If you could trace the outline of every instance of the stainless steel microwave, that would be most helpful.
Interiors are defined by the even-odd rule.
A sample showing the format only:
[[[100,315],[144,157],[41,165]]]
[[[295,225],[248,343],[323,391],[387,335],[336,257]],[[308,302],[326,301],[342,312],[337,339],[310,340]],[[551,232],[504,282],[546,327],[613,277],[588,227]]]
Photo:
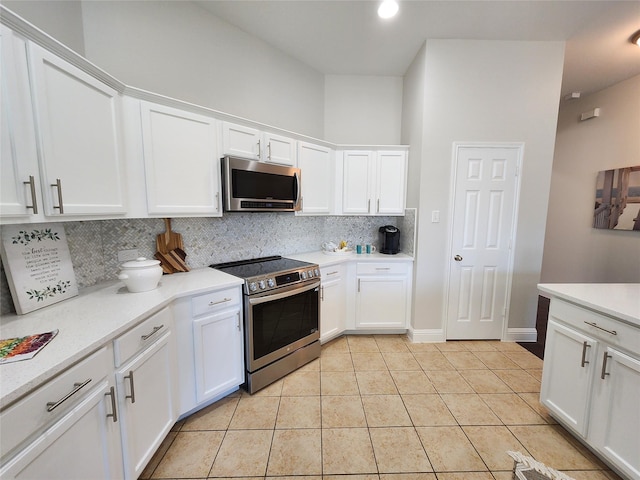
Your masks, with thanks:
[[[301,171],[297,168],[271,164],[234,157],[227,156],[222,159],[222,171],[224,210],[231,212],[253,212],[276,211],[283,212],[300,210],[301,204]]]

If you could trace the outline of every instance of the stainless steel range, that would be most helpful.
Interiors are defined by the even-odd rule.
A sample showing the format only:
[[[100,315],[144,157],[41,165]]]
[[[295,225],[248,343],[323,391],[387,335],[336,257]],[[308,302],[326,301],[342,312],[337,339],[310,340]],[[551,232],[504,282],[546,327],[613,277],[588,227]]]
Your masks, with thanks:
[[[213,265],[211,267],[244,279],[244,296],[245,360],[246,370],[245,387],[249,393],[253,393],[279,379],[301,366],[320,356],[319,330],[319,296],[320,274],[318,265],[278,256],[273,256]]]

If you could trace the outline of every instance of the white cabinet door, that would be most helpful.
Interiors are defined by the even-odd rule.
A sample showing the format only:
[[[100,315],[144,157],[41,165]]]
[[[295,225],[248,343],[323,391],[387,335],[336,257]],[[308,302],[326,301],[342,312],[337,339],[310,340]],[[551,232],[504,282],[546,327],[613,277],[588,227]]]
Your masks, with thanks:
[[[148,213],[162,215],[213,215],[220,214],[220,173],[216,141],[216,126],[213,118],[147,102],[141,102],[143,143]]]
[[[121,124],[120,97],[116,91],[84,72],[37,45],[29,44],[30,69],[35,106],[36,122],[41,144],[40,168],[44,189],[44,201],[47,215],[62,213],[69,215],[100,215],[125,213],[123,169],[121,146]]]
[[[261,132],[259,130],[226,122],[222,122],[222,142],[224,155],[237,156],[248,159],[260,160],[262,152]]]
[[[335,168],[332,149],[305,142],[299,142],[298,147],[298,166],[301,170],[302,196],[302,211],[296,213],[309,214],[331,214],[334,210],[334,170]]]
[[[244,382],[243,339],[241,315],[239,307],[202,318],[193,321],[194,348],[196,387],[196,402],[200,403],[217,395],[240,385]]]
[[[405,210],[407,157],[405,151],[378,151],[376,158],[376,208],[375,213],[381,215],[403,215]]]
[[[155,343],[116,372],[116,378],[120,409],[120,418],[123,441],[125,475],[126,479],[137,479],[173,425],[176,418],[173,392],[172,365],[174,361],[171,352],[169,340],[171,335],[170,330]]]
[[[548,319],[547,334],[545,348],[545,359],[541,391],[541,402],[570,428],[585,438],[587,432],[589,400],[594,369],[596,368],[596,359],[597,341],[571,328],[561,325],[552,319]]]
[[[1,478],[32,479],[102,479],[107,480],[123,477],[122,456],[118,423],[106,415],[113,414],[111,396],[115,394],[111,385],[105,381],[61,419],[48,429],[15,457],[2,467],[0,474]]]
[[[265,162],[290,166],[296,166],[296,141],[290,138],[270,133],[264,133],[264,144],[266,149]]]
[[[373,152],[369,151],[345,151],[343,154],[343,187],[342,212],[348,214],[369,214],[371,211],[371,190],[373,170]]]
[[[406,329],[408,280],[405,276],[358,276],[357,281],[356,320],[356,328],[377,329]]]
[[[8,221],[23,222],[39,221],[43,220],[40,182],[35,131],[32,113],[33,107],[29,85],[26,41],[4,26],[0,26],[0,47],[1,51],[0,64],[0,108],[1,112],[0,125],[1,134],[0,145],[0,215],[4,224]]]
[[[322,280],[320,290],[320,297],[321,301],[320,310],[320,341],[324,343],[342,334],[346,327],[346,293],[344,279],[344,267],[339,265],[335,265],[321,268],[321,276]]]
[[[613,462],[631,478],[640,480],[640,404],[640,361],[609,347],[602,347],[598,355],[598,365],[595,382],[589,429],[589,440],[592,446]]]

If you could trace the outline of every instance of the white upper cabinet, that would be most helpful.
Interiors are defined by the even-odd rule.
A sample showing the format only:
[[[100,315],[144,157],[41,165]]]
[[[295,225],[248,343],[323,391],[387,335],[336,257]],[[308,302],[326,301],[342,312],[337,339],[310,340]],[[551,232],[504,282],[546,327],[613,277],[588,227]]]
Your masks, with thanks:
[[[217,154],[216,123],[213,118],[173,108],[141,101],[141,110],[143,145],[148,213],[152,215],[185,215],[194,216],[203,215],[212,216],[221,215],[220,200],[220,162]]]
[[[42,200],[37,156],[36,139],[32,113],[32,102],[29,87],[27,55],[27,44],[25,40],[16,35],[6,27],[0,26],[0,37],[1,56],[0,65],[0,108],[1,112],[0,125],[1,133],[0,148],[0,216],[3,222],[10,221],[20,222],[43,221]]]
[[[407,155],[405,151],[369,151],[345,150],[342,156],[342,213],[347,214],[374,215],[404,215],[406,192]]]
[[[335,168],[333,150],[329,148],[305,142],[298,142],[298,166],[301,170],[302,196],[302,207],[301,214],[332,214],[334,210],[334,172]]]
[[[376,198],[375,213],[382,215],[404,215],[406,199],[406,187],[407,157],[406,152],[402,151],[377,151],[376,168]]]
[[[223,154],[233,156],[237,156],[248,159],[261,160],[261,132],[256,129],[226,122],[222,122],[222,134]]]
[[[121,123],[120,100],[118,92],[81,70],[35,44],[29,44],[31,84],[35,107],[36,125],[41,154],[40,165],[46,215],[102,215],[125,214],[125,206],[123,168],[121,148]]]
[[[367,214],[371,213],[371,187],[372,181],[374,153],[370,151],[345,151],[343,154],[343,180],[342,213],[349,214]]]
[[[253,128],[235,124],[228,122],[222,122],[222,151],[224,155],[236,156],[248,159],[263,161],[267,163],[272,163],[291,166],[296,165],[296,141],[290,138],[266,132]]]
[[[295,166],[296,162],[296,141],[290,138],[269,133],[264,133],[264,139],[263,143],[266,150],[266,154],[264,158],[264,162],[279,164],[289,166]]]

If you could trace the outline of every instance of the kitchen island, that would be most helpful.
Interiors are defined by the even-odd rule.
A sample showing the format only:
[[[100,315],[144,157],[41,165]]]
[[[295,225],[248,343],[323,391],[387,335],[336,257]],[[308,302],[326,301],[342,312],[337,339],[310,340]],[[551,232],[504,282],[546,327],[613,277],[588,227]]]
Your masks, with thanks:
[[[539,284],[539,290],[551,299],[541,389],[541,402],[560,423],[625,478],[640,480],[640,409],[637,402],[640,397],[640,284]]]

